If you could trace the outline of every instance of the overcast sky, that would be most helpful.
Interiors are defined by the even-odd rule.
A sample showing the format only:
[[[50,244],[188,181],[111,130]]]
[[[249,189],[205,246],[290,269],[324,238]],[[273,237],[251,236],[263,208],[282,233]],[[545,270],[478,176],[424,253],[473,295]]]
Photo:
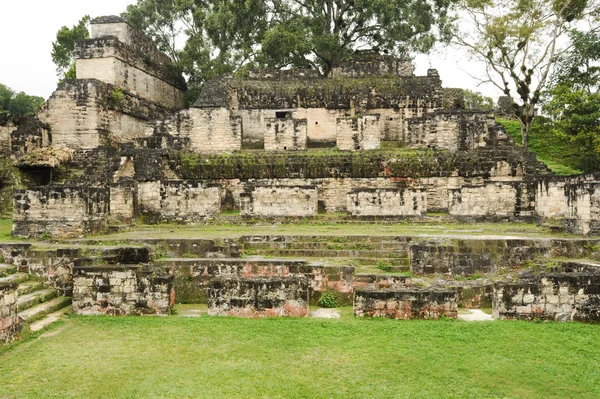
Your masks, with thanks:
[[[118,15],[125,10],[127,5],[136,2],[125,0],[0,0],[4,3],[2,7],[2,22],[0,22],[0,35],[2,39],[0,62],[0,82],[18,92],[23,91],[29,94],[48,98],[56,88],[57,77],[54,65],[51,60],[51,43],[55,39],[57,31],[64,25],[71,26],[77,23],[82,16],[89,14],[92,18],[105,15]],[[429,55],[416,57],[417,75],[424,75],[429,67],[437,68],[445,87],[458,87],[478,90],[495,98],[498,94],[490,87],[475,88],[476,83],[464,70],[476,75],[478,70],[467,58],[465,53],[453,49],[433,52]]]

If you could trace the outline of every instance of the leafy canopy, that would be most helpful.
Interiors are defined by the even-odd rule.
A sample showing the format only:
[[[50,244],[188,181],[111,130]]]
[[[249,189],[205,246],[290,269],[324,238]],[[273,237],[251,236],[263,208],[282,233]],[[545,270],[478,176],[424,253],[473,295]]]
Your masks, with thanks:
[[[23,116],[33,116],[38,109],[44,104],[45,100],[41,97],[28,95],[23,92],[16,93],[8,87],[0,83],[0,114],[8,114],[12,116],[22,117]]]
[[[76,41],[90,38],[88,27],[90,20],[90,16],[84,16],[77,24],[70,28],[66,26],[61,27],[57,33],[56,40],[52,44],[52,50],[51,54],[52,60],[56,66],[57,74],[60,81],[67,79],[76,79],[76,72],[74,56]]]
[[[145,30],[158,44],[161,49],[169,54],[187,77],[192,99],[200,86],[208,79],[230,73],[243,74],[246,69],[257,67],[311,67],[326,75],[359,48],[377,48],[398,55],[404,55],[411,51],[425,52],[431,49],[436,40],[449,38],[451,21],[447,12],[456,0],[246,0],[138,0],[135,5],[130,5],[123,15],[134,27]]]

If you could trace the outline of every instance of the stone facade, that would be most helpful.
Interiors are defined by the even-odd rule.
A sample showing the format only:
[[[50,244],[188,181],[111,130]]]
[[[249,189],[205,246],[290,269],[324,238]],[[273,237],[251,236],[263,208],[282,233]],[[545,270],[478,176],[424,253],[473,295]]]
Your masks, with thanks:
[[[545,274],[531,280],[527,280],[511,283],[499,283],[495,285],[493,299],[494,317],[502,319],[521,319],[530,320],[537,319],[563,321],[574,321],[600,322],[600,275],[598,271],[588,272],[582,273],[551,273]]]
[[[365,115],[360,117],[338,118],[336,126],[336,145],[341,150],[349,150],[353,151],[362,150],[371,150],[380,148],[381,138],[381,124],[379,115]]]
[[[401,290],[375,290],[361,289],[355,291],[354,310],[355,317],[383,317],[395,319],[438,319],[441,317],[456,318],[458,309],[456,301],[456,295],[455,291],[433,290],[405,289]]]
[[[8,283],[0,282],[0,344],[11,342],[18,332],[19,326],[19,320],[17,312],[18,286],[18,282]]]
[[[427,210],[427,196],[424,189],[417,190],[405,189],[376,189],[372,190],[356,189],[348,194],[347,205],[348,212],[353,216],[421,216],[426,214]]]
[[[109,189],[101,188],[74,186],[45,186],[30,190],[21,190],[16,192],[14,197],[13,234],[22,237],[36,237],[46,234],[64,237],[79,237],[103,230],[106,225],[106,219],[109,213],[110,199]]]
[[[255,278],[237,279],[231,278],[215,280],[210,288],[208,303],[209,307],[208,314],[212,316],[233,316],[249,318],[274,317],[306,317],[308,313],[309,292],[308,287],[308,282],[306,278],[288,277],[290,278]]]
[[[271,118],[266,120],[266,129],[264,141],[264,149],[270,151],[303,150],[305,150],[307,145],[307,122],[305,119],[277,118]]]
[[[151,270],[139,266],[104,265],[100,266],[78,266],[74,268],[73,285],[73,310],[75,314],[90,315],[169,315],[172,304],[172,283],[173,277],[159,270]]]
[[[247,216],[251,217],[255,216],[271,218],[284,217],[307,217],[316,216],[318,211],[318,196],[316,187],[293,186],[289,187],[281,186],[273,186],[269,187],[256,187],[249,193],[244,193],[240,199],[240,212],[242,216]]]

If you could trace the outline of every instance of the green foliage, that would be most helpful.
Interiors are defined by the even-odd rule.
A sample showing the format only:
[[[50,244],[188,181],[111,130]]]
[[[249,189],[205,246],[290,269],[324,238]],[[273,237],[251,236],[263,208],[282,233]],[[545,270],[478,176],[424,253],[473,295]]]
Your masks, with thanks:
[[[485,63],[487,73],[484,81],[492,83],[508,97],[521,124],[522,145],[527,147],[529,143],[529,135],[543,91],[548,83],[551,72],[558,59],[562,42],[568,39],[566,33],[572,28],[571,21],[583,20],[592,31],[597,30],[599,20],[591,15],[597,11],[597,0],[463,0],[461,4],[465,15],[469,16],[470,22],[463,24],[465,30],[455,35],[457,43],[469,49],[476,58]]]
[[[53,63],[56,64],[59,81],[74,78],[75,74],[75,65],[74,56],[76,41],[84,39],[88,39],[90,35],[87,27],[90,21],[90,17],[86,15],[75,25],[70,28],[66,26],[60,28],[56,35],[56,40],[52,44],[52,50],[51,55]]]
[[[120,87],[114,87],[114,88],[111,94],[111,101],[112,101],[114,105],[119,106],[121,105],[124,97],[124,93]]]
[[[391,271],[391,266],[389,262],[387,261],[379,260],[378,262],[377,260],[376,268],[385,272],[387,272]]]
[[[336,308],[337,306],[337,300],[335,296],[332,292],[326,292],[322,293],[318,301],[318,305],[323,308]]]
[[[494,102],[492,98],[483,95],[482,93],[473,91],[466,89],[468,90],[464,90],[464,103],[466,109],[481,110],[492,110],[494,107]]]
[[[529,137],[529,149],[536,154],[539,160],[543,162],[555,173],[559,175],[574,175],[582,172],[577,169],[579,161],[579,155],[570,143],[561,132],[549,126],[549,121],[542,117],[538,117],[533,122]],[[497,121],[506,129],[508,134],[518,143],[521,138],[521,127],[518,121],[498,119]]]
[[[144,30],[157,42],[160,49],[170,55],[178,67],[188,77],[189,101],[193,100],[204,83],[209,79],[238,71],[243,75],[248,69],[257,66],[281,67],[285,66],[312,67],[326,74],[351,55],[357,48],[369,46],[404,56],[409,51],[428,51],[438,39],[448,39],[450,22],[447,11],[456,0],[413,0],[400,2],[383,0],[369,1],[311,0],[307,1],[283,0],[272,1],[260,0],[208,0],[203,2],[187,0],[175,1],[140,0],[129,6],[123,15],[133,27]]]
[[[33,116],[44,103],[46,101],[41,97],[28,95],[23,92],[16,93],[11,89],[0,83],[0,114],[6,113],[12,116],[22,117],[25,116]]]

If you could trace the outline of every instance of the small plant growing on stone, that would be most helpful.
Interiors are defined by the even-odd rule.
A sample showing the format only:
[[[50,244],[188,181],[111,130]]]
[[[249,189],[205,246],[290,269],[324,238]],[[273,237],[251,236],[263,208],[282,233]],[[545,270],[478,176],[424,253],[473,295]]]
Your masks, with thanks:
[[[377,263],[377,269],[387,272],[388,272],[391,270],[391,266],[388,262],[379,260]]]
[[[337,306],[337,300],[333,293],[329,292],[324,292],[320,297],[318,301],[318,305],[323,308],[336,308]]]

